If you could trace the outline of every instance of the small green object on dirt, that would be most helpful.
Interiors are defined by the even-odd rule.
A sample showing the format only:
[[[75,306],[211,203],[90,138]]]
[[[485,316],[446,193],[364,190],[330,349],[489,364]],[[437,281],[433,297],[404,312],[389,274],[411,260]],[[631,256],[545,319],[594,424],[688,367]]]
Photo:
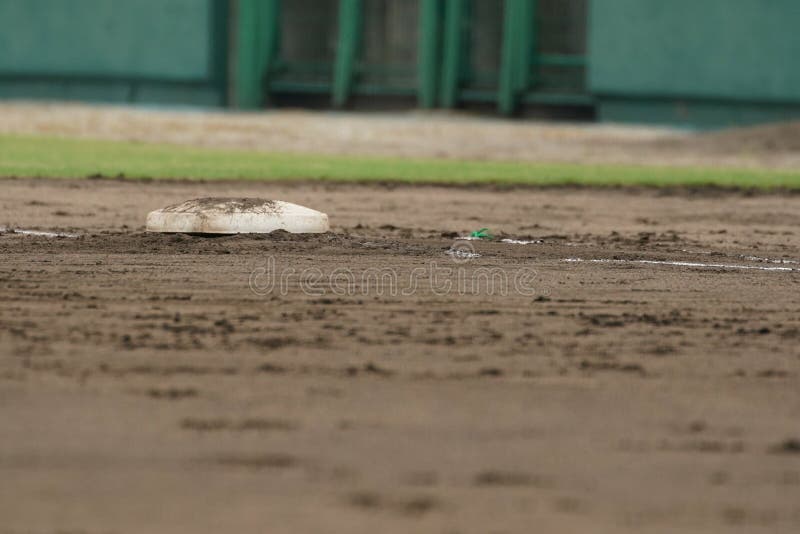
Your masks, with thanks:
[[[474,231],[470,234],[470,237],[482,239],[492,239],[493,237],[489,232],[488,228],[481,228],[481,229]]]

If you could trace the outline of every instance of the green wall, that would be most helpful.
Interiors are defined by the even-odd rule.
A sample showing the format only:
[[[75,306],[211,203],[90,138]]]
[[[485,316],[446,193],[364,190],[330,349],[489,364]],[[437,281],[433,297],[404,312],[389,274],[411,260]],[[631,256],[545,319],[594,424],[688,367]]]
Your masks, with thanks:
[[[227,2],[220,0],[0,0],[0,97],[55,98],[130,102],[168,102],[205,105],[225,104]]]
[[[0,98],[30,98],[216,106],[260,107],[269,92],[332,94],[334,103],[344,105],[350,96],[418,96],[422,107],[450,107],[466,102],[495,102],[505,114],[532,103],[596,105],[601,120],[665,123],[701,127],[717,127],[800,117],[800,0],[589,0],[588,87],[584,88],[583,35],[585,0],[393,0],[384,4],[367,0],[63,0],[0,0]],[[492,47],[487,60],[477,45],[488,27]],[[315,56],[305,58],[307,45],[316,42]],[[235,50],[229,46],[228,26],[235,32]],[[562,86],[550,82],[563,78],[569,82]],[[388,32],[399,24],[406,32]],[[465,75],[476,64],[481,72]]]
[[[590,15],[590,92],[599,96],[600,116],[607,120],[650,120],[649,113],[656,121],[701,126],[717,126],[796,117],[800,107],[800,0],[593,0]]]

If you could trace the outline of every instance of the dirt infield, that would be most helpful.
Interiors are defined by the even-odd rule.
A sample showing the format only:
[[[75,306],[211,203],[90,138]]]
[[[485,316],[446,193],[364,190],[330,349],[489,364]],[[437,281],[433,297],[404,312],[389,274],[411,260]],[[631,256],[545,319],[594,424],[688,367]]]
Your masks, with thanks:
[[[698,191],[459,188],[309,184],[138,182],[103,180],[3,180],[0,226],[76,235],[55,237],[4,232],[0,242],[0,533],[106,532],[436,532],[797,532],[800,527],[800,250],[800,196]],[[210,238],[143,233],[144,214],[170,203],[201,196],[273,197],[322,209],[331,217],[332,234]],[[484,226],[497,234],[493,242],[455,239]]]

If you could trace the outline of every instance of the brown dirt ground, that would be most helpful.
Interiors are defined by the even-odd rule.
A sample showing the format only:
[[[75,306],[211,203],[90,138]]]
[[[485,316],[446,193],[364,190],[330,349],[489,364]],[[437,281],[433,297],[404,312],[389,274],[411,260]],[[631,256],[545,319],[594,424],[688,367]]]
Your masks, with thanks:
[[[105,180],[4,180],[0,185],[0,226],[75,232],[77,239],[0,233],[0,533],[398,532],[469,533],[502,532],[799,532],[800,521],[800,272],[669,266],[638,263],[569,263],[564,258],[682,261],[792,268],[800,265],[754,259],[799,260],[800,196],[699,191],[457,188],[312,184],[138,182]],[[143,233],[144,215],[151,209],[201,195],[278,198],[325,209],[334,227],[328,235],[207,238]],[[409,294],[392,294],[389,279],[343,294],[331,273],[395,272],[400,285],[435,264],[474,279],[487,270],[508,280],[528,272],[531,292],[467,291],[446,290],[424,275]],[[509,236],[543,240],[540,244],[466,243],[482,256],[460,263],[446,253],[454,237],[484,226]],[[286,291],[249,288],[264,265],[284,274],[295,268]]]
[[[275,110],[253,113],[194,111],[176,111],[95,105],[4,102],[0,104],[0,133],[47,135],[180,144],[205,147],[298,153],[368,155],[459,159],[614,164],[800,169],[800,122],[734,129],[719,132],[701,133],[650,127],[603,124],[557,123],[526,120],[514,121],[476,116],[458,112],[324,113],[295,110]]]

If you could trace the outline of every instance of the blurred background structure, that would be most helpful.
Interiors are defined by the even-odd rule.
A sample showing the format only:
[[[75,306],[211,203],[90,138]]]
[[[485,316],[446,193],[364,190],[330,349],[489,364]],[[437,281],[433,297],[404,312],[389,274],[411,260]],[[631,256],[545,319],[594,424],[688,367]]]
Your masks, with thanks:
[[[253,109],[286,105],[340,108],[488,108],[506,116],[536,114],[711,128],[800,117],[800,32],[800,2],[793,0],[161,0],[0,0],[0,98],[68,100],[222,107]]]

